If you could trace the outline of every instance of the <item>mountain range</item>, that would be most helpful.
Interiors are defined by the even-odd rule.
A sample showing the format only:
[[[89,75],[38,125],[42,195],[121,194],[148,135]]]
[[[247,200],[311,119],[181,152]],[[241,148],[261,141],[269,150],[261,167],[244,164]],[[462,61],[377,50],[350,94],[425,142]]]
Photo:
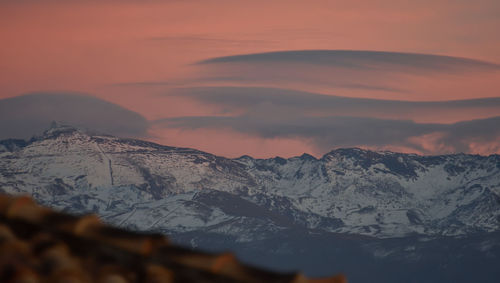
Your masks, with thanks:
[[[336,149],[319,158],[306,154],[290,158],[255,159],[249,156],[226,158],[193,149],[165,146],[140,140],[119,138],[63,125],[55,125],[40,135],[28,140],[0,140],[0,192],[11,194],[28,194],[44,205],[75,214],[95,213],[108,223],[129,229],[165,233],[180,244],[211,251],[232,250],[245,262],[279,270],[301,269],[312,277],[344,272],[352,282],[498,282],[500,260],[500,155],[483,156],[463,154],[425,156],[384,151],[378,152],[356,148]]]

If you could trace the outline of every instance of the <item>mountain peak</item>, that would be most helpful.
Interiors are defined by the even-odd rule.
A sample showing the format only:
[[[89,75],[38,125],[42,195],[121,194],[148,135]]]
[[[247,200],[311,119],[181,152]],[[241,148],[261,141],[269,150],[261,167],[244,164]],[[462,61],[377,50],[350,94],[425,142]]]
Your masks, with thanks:
[[[254,160],[254,158],[248,155],[242,155],[242,156],[235,158],[235,160],[239,160],[244,161]]]
[[[370,152],[376,153],[377,152],[373,151],[352,147],[354,148],[338,148],[334,149],[327,153],[323,155],[322,159],[324,159],[331,156],[354,156],[358,157],[362,155],[365,155]]]
[[[384,156],[395,156],[402,155],[411,156],[415,156],[418,154],[410,153],[403,153],[384,150],[372,150],[354,147],[350,148],[339,148],[332,150],[324,155],[323,158],[330,156],[350,156],[360,158],[358,157],[363,157],[372,158],[375,156],[381,157]]]
[[[47,130],[45,130],[41,136],[43,138],[53,138],[59,136],[63,134],[71,134],[78,131],[82,131],[76,127],[66,124],[60,123],[62,122],[53,121]]]
[[[303,153],[299,158],[302,160],[306,160],[315,161],[317,160],[317,158],[307,153]]]

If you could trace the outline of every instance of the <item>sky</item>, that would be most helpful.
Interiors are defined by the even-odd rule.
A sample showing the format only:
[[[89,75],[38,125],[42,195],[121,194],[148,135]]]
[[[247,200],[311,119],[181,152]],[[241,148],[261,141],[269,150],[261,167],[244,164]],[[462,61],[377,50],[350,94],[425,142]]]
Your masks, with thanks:
[[[471,153],[487,155],[500,152],[500,2],[496,0],[459,0],[409,1],[403,0],[339,1],[311,0],[307,1],[151,0],[80,0],[70,1],[0,0],[0,138],[28,138],[43,131],[56,121],[124,137],[140,138],[171,146],[190,147],[229,157],[248,155],[260,158],[279,156],[289,157],[308,153],[319,157],[336,148],[350,147],[427,154]]]

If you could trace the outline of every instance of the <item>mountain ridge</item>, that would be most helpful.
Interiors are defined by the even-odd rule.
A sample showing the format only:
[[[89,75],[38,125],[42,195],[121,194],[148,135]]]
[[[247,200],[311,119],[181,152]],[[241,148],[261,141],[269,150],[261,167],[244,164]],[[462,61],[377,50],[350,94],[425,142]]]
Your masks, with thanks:
[[[42,204],[74,214],[95,213],[105,222],[131,230],[158,232],[169,235],[173,240],[188,246],[219,251],[231,248],[244,260],[254,264],[262,263],[283,270],[300,269],[312,276],[322,276],[345,270],[331,270],[323,260],[325,251],[333,254],[327,258],[348,270],[353,267],[338,261],[334,257],[351,257],[357,255],[366,259],[363,264],[370,270],[387,270],[387,266],[402,261],[401,270],[412,270],[416,264],[432,271],[434,267],[425,263],[447,264],[449,252],[459,251],[462,259],[454,263],[458,269],[467,268],[470,259],[488,260],[487,266],[496,266],[500,259],[500,240],[495,240],[500,230],[500,155],[483,156],[463,154],[432,156],[387,152],[382,153],[353,148],[333,150],[319,159],[307,154],[286,159],[279,157],[258,160],[248,156],[230,159],[193,149],[165,146],[141,140],[118,138],[68,127],[55,127],[45,134],[27,141],[17,140],[0,140],[0,192],[14,195],[28,194]],[[396,277],[392,282],[411,282],[405,277]],[[358,274],[354,271],[347,274],[349,278],[357,278]],[[304,256],[291,260],[291,254]],[[451,282],[461,282],[451,275]],[[385,273],[373,271],[383,278]]]
[[[307,154],[286,159],[280,157],[257,159],[247,156],[230,159],[190,148],[172,147],[134,139],[126,139],[92,133],[68,126],[54,126],[43,134],[25,143],[14,140],[0,142],[3,147],[3,188],[8,188],[10,162],[20,157],[24,165],[19,167],[52,172],[48,175],[40,173],[40,180],[33,182],[32,186],[57,188],[66,187],[81,193],[81,188],[101,190],[132,187],[140,191],[147,200],[159,200],[181,194],[194,193],[204,190],[229,193],[281,213],[291,213],[293,220],[311,229],[322,226],[331,232],[348,232],[387,237],[414,232],[422,233],[430,227],[419,225],[425,222],[432,226],[443,220],[436,220],[425,211],[440,206],[435,212],[443,217],[455,213],[463,218],[485,203],[494,202],[500,193],[500,186],[496,183],[500,178],[500,155],[483,156],[462,154],[431,156],[389,152],[378,152],[355,148],[332,150],[319,159]],[[456,206],[465,207],[474,201],[479,202],[466,213],[447,205],[437,204],[433,197],[439,198],[443,202],[457,202]],[[11,180],[11,190],[22,192],[23,183],[34,175],[24,174],[25,178]],[[357,228],[351,231],[337,227],[340,222]],[[483,224],[481,229],[497,229],[498,223]],[[496,216],[500,213],[493,205],[488,211]],[[51,196],[44,188],[38,188],[41,193]],[[25,186],[24,191],[34,193],[33,189]],[[458,226],[457,234],[466,234]],[[449,228],[441,227],[439,231],[446,234],[445,230]],[[325,227],[324,222],[334,221]],[[32,165],[33,161],[39,159],[39,163]]]
[[[113,137],[125,142],[128,141],[140,142],[146,144],[154,145],[158,147],[175,148],[180,149],[197,151],[216,156],[236,160],[250,158],[256,160],[283,159],[287,160],[292,159],[299,158],[303,159],[308,158],[319,160],[323,159],[328,156],[338,153],[369,153],[381,155],[402,155],[420,157],[436,157],[459,156],[463,155],[472,156],[488,157],[493,156],[500,156],[500,154],[494,153],[486,155],[480,154],[462,153],[464,152],[443,154],[431,154],[407,153],[388,150],[378,150],[366,149],[359,147],[347,147],[335,148],[324,154],[320,157],[317,157],[309,153],[305,152],[299,155],[288,157],[277,156],[265,158],[258,158],[245,154],[238,157],[227,157],[188,147],[184,147],[170,146],[151,141],[147,141],[136,138],[117,137],[90,129],[75,126],[58,122],[53,122],[49,128],[40,135],[36,135],[27,140],[23,139],[13,138],[0,140],[0,144],[5,146],[6,144],[17,143],[27,145],[39,139],[43,139],[52,137],[56,137],[61,134],[74,132],[78,132],[92,136],[100,136]]]

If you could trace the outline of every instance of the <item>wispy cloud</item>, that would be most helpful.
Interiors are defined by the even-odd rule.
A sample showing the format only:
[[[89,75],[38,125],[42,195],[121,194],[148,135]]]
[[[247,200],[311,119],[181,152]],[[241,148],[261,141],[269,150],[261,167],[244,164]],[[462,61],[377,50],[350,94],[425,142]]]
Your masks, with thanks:
[[[173,86],[179,85],[182,83],[167,81],[133,81],[129,82],[124,82],[111,84],[110,86],[121,87],[144,87]]]
[[[497,95],[498,81],[500,74],[500,64],[467,58],[429,54],[377,51],[347,50],[293,50],[239,55],[211,58],[195,63],[199,68],[200,77],[213,77],[212,82],[222,82],[250,86],[263,86],[306,90],[316,92],[338,93],[344,96],[370,97],[417,100],[432,100],[456,98],[472,98],[479,92],[484,97],[491,97]],[[229,78],[224,81],[217,78]]]
[[[199,87],[195,88],[181,88],[174,91],[175,95],[190,98],[200,102],[221,107],[220,116],[178,117],[159,120],[152,122],[157,126],[187,130],[226,130],[265,139],[298,139],[307,141],[315,147],[319,153],[323,153],[333,148],[358,146],[385,149],[396,149],[404,148],[415,152],[436,154],[455,152],[476,152],[473,146],[478,144],[489,145],[489,150],[499,151],[500,125],[500,98],[489,98],[443,101],[409,101],[356,98],[334,96],[308,92],[274,88],[242,87]],[[446,112],[463,113],[472,110],[490,114],[488,118],[463,121],[452,123],[422,122],[415,118],[433,113],[441,115]],[[233,109],[233,113],[227,113],[227,109]]]
[[[405,148],[415,152],[430,154],[436,154],[460,152],[474,152],[473,144],[478,142],[484,145],[493,145],[492,152],[500,152],[500,128],[496,125],[500,124],[500,116],[491,118],[449,124],[417,123],[407,120],[399,120],[353,117],[340,116],[330,117],[282,117],[273,119],[242,115],[234,117],[183,117],[159,120],[156,124],[162,124],[168,127],[190,130],[203,129],[229,130],[267,139],[282,138],[300,139],[308,141],[316,147],[319,152],[326,152],[334,148],[358,146],[362,147],[390,149],[395,148]],[[436,136],[431,141],[427,136]]]
[[[440,55],[396,52],[372,51],[348,50],[300,50],[298,51],[284,51],[228,56],[213,58],[198,62],[198,64],[247,63],[298,63],[314,65],[345,68],[400,71],[423,70],[428,71],[449,72],[473,70],[500,71],[500,65],[493,63],[473,59]]]
[[[490,113],[490,117],[500,113],[500,97],[472,99],[443,101],[411,101],[356,98],[321,94],[287,89],[256,87],[191,87],[189,88],[177,88],[170,92],[174,95],[193,99],[208,104],[243,110],[249,113],[257,113],[263,117],[274,117],[283,113],[290,115],[303,115],[312,114],[316,116],[334,115],[339,116],[348,116],[357,115],[367,117],[373,116],[380,117],[403,118],[417,118],[430,112],[440,113],[451,112],[462,113],[467,110],[473,110],[484,113]]]
[[[235,39],[220,37],[216,37],[197,35],[184,35],[174,36],[168,35],[170,36],[161,36],[151,37],[146,40],[149,40],[161,42],[173,42],[182,43],[205,44],[227,44],[232,45],[253,44],[265,44],[271,42],[267,40],[253,39]]]

